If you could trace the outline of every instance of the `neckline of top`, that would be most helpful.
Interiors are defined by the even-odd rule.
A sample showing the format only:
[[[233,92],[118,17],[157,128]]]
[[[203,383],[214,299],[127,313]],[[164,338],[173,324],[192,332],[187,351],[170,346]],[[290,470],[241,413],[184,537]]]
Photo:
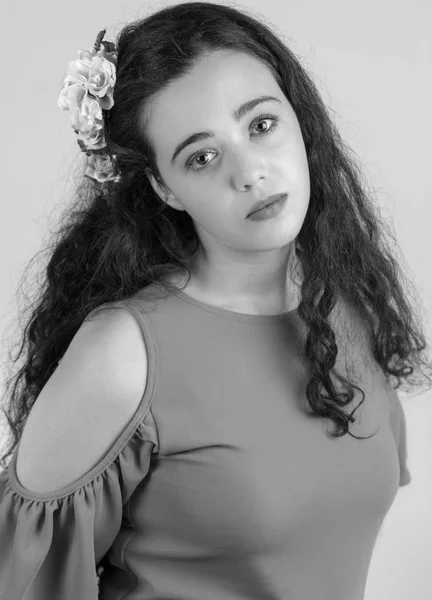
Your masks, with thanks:
[[[261,315],[238,312],[212,305],[197,299],[180,290],[177,291],[176,297],[205,311],[212,314],[235,321],[253,323],[260,323],[265,324],[286,322],[297,315],[298,307],[278,314],[265,315]]]

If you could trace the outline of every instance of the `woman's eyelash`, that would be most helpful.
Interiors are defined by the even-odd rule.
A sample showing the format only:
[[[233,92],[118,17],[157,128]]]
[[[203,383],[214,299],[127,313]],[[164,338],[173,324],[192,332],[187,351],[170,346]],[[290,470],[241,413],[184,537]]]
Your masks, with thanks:
[[[268,129],[264,131],[259,133],[258,135],[265,135],[271,132],[276,128],[278,123],[280,119],[278,116],[271,114],[267,114],[265,115],[261,115],[254,120],[251,124],[252,126],[257,123],[267,120],[273,120],[272,125]],[[188,169],[192,169],[192,164],[195,159],[200,155],[211,151],[200,150],[189,158],[186,164]],[[201,171],[208,167],[213,162],[208,162],[204,166],[192,170],[196,172]]]

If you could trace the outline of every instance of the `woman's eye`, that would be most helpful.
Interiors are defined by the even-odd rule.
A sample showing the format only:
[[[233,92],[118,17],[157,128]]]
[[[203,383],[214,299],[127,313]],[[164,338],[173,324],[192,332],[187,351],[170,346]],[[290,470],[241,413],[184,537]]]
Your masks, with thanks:
[[[261,136],[272,132],[276,128],[279,121],[279,116],[268,114],[270,115],[262,115],[256,119],[252,122],[252,126],[264,122],[268,120],[272,120],[272,125],[263,131],[262,131],[257,134]],[[208,162],[198,168],[192,168],[195,160],[196,159],[201,156],[204,156],[214,151],[200,150],[189,158],[186,164],[186,167],[196,172],[201,171],[208,167],[212,163]]]

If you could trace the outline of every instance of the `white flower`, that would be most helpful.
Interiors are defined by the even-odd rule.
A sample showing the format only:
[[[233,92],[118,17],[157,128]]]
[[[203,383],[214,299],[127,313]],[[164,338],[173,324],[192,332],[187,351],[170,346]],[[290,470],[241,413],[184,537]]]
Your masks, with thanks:
[[[79,58],[74,61],[69,61],[68,66],[68,71],[63,81],[63,86],[67,86],[71,84],[77,84],[86,89],[86,91],[98,98],[101,108],[108,110],[112,108],[113,104],[113,90],[116,79],[116,58],[115,53],[107,53],[104,46],[96,53],[80,49],[78,51]]]
[[[63,79],[58,98],[58,106],[63,110],[69,111],[71,125],[77,135],[81,151],[98,150],[106,146],[104,131],[103,110],[110,110],[114,104],[113,97],[113,91],[116,79],[117,50],[107,51],[103,43],[97,52],[78,49],[78,60],[68,62],[68,70]],[[119,180],[114,176],[111,159],[105,155],[95,154],[89,156],[86,174],[100,181]],[[114,47],[111,43],[110,48]]]
[[[89,150],[94,150],[102,148],[106,145],[104,134],[104,128],[102,110],[97,100],[87,94],[82,98],[79,111],[71,112],[71,123],[75,130],[78,130],[78,138],[81,139]]]
[[[60,93],[58,103],[60,108],[70,111],[70,119],[71,125],[80,138],[90,150],[94,150],[102,148],[106,145],[104,134],[104,128],[102,111],[99,102],[94,97],[90,96],[85,88],[78,84],[71,84],[63,88]]]
[[[85,169],[85,174],[94,179],[100,182],[111,181],[118,181],[120,176],[115,176],[113,167],[112,162],[110,157],[106,155],[93,154],[88,157],[88,161],[86,171]]]

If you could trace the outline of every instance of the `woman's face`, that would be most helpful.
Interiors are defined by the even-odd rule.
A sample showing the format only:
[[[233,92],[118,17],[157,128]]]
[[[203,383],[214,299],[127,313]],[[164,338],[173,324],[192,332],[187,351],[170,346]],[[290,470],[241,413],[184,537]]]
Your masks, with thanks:
[[[146,113],[147,132],[155,148],[157,164],[167,190],[163,188],[149,175],[152,186],[162,199],[175,209],[187,211],[193,220],[198,235],[207,255],[214,262],[235,263],[237,268],[265,260],[269,267],[278,263],[300,230],[308,208],[310,193],[309,169],[303,139],[296,115],[270,71],[257,60],[245,54],[220,51],[201,60],[188,75],[172,84],[157,97]],[[288,192],[288,200],[281,214],[269,220],[255,221],[246,218],[254,203],[272,194]],[[238,118],[233,115],[242,104],[262,96],[272,96],[278,100],[259,104]],[[179,145],[193,134],[212,129],[212,135],[198,140],[175,152]]]

